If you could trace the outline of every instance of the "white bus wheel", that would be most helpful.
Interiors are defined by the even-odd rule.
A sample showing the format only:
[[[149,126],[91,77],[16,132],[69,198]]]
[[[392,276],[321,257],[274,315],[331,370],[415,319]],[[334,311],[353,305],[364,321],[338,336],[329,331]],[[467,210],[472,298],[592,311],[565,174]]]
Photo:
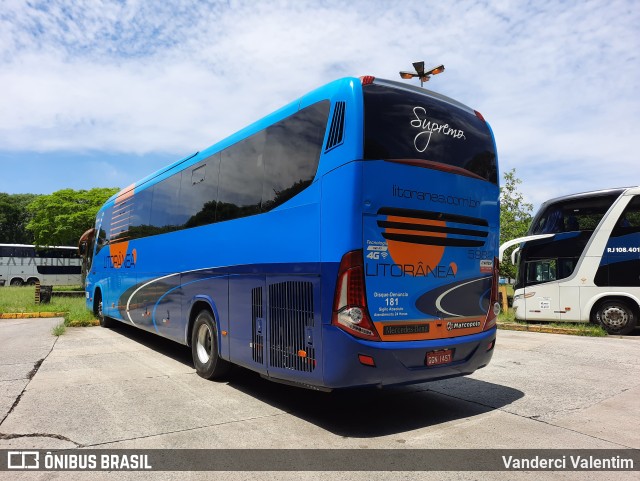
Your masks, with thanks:
[[[596,320],[609,334],[626,335],[630,333],[635,329],[637,322],[637,317],[634,312],[626,302],[619,300],[606,301],[599,305],[596,314]]]

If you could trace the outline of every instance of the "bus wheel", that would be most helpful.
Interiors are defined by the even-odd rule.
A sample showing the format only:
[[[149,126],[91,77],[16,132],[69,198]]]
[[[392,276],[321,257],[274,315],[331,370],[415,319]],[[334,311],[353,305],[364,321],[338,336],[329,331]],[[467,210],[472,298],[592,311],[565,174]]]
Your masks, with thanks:
[[[23,285],[24,283],[22,279],[20,278],[15,278],[10,281],[10,286],[19,287]]]
[[[38,281],[38,279],[36,278],[29,278],[27,281],[27,285],[32,286],[34,286]]]
[[[191,339],[192,355],[195,368],[198,375],[206,379],[213,379],[220,378],[226,375],[230,368],[230,363],[219,357],[217,328],[211,313],[206,310],[202,310],[198,314],[194,322]]]
[[[100,323],[100,327],[108,328],[112,327],[113,321],[109,318],[104,315],[103,308],[103,304],[102,300],[101,293],[97,293],[94,305],[94,311]]]
[[[616,300],[614,301],[607,301],[600,304],[596,313],[596,321],[610,334],[626,335],[630,333],[635,329],[637,322],[637,317],[632,309],[623,301]]]

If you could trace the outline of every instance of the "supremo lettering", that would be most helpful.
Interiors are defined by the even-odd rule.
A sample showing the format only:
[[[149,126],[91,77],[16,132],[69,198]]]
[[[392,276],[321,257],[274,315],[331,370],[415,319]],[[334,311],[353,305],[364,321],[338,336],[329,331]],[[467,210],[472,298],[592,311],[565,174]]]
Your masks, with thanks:
[[[457,139],[466,140],[463,130],[450,127],[449,124],[440,124],[434,121],[422,117],[426,117],[426,109],[422,107],[414,107],[413,111],[415,118],[410,122],[412,127],[423,130],[414,137],[414,146],[418,152],[423,153],[428,147],[433,133],[439,133]]]

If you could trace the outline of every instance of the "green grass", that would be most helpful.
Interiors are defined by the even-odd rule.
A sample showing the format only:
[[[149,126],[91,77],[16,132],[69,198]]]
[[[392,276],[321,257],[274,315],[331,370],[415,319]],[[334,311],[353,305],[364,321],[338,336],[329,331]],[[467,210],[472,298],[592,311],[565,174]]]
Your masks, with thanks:
[[[60,323],[52,329],[52,335],[56,336],[60,336],[64,334],[66,330],[66,327],[64,323]]]
[[[606,331],[600,326],[595,324],[589,323],[557,323],[554,322],[547,324],[551,327],[555,327],[565,329],[570,329],[574,331],[574,335],[584,336],[591,337],[604,337],[608,335]]]
[[[508,311],[501,311],[498,317],[498,321],[501,322],[518,322],[520,321],[516,321],[513,309],[509,308]]]
[[[603,337],[608,335],[604,329],[598,325],[590,323],[573,323],[551,322],[528,322],[517,320],[516,321],[513,309],[509,308],[508,312],[501,312],[498,319],[499,323],[514,323],[526,326],[538,326],[570,330],[574,336],[575,335],[593,337]]]
[[[0,287],[0,313],[60,312],[65,312],[65,326],[70,327],[97,325],[98,321],[90,310],[86,309],[84,297],[52,297],[51,303],[45,304],[35,304],[35,289],[33,286],[21,287],[5,287]],[[54,288],[54,292],[59,289]]]
[[[80,285],[74,285],[70,286],[54,286],[54,291],[84,291],[83,287]]]

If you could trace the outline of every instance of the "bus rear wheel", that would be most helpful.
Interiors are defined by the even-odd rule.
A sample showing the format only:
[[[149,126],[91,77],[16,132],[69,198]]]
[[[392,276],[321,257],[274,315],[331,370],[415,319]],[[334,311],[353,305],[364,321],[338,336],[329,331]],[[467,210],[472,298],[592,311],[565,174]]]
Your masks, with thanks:
[[[10,286],[18,287],[23,286],[24,283],[22,279],[20,278],[15,278],[10,281]]]
[[[626,335],[632,332],[635,328],[637,324],[637,317],[635,313],[626,302],[618,300],[604,302],[598,306],[595,316],[596,320],[609,334]]]
[[[218,331],[212,315],[208,310],[202,310],[197,315],[194,322],[191,338],[192,355],[193,361],[197,374],[206,379],[218,379],[223,377],[230,371],[230,363],[219,356],[218,341]]]

